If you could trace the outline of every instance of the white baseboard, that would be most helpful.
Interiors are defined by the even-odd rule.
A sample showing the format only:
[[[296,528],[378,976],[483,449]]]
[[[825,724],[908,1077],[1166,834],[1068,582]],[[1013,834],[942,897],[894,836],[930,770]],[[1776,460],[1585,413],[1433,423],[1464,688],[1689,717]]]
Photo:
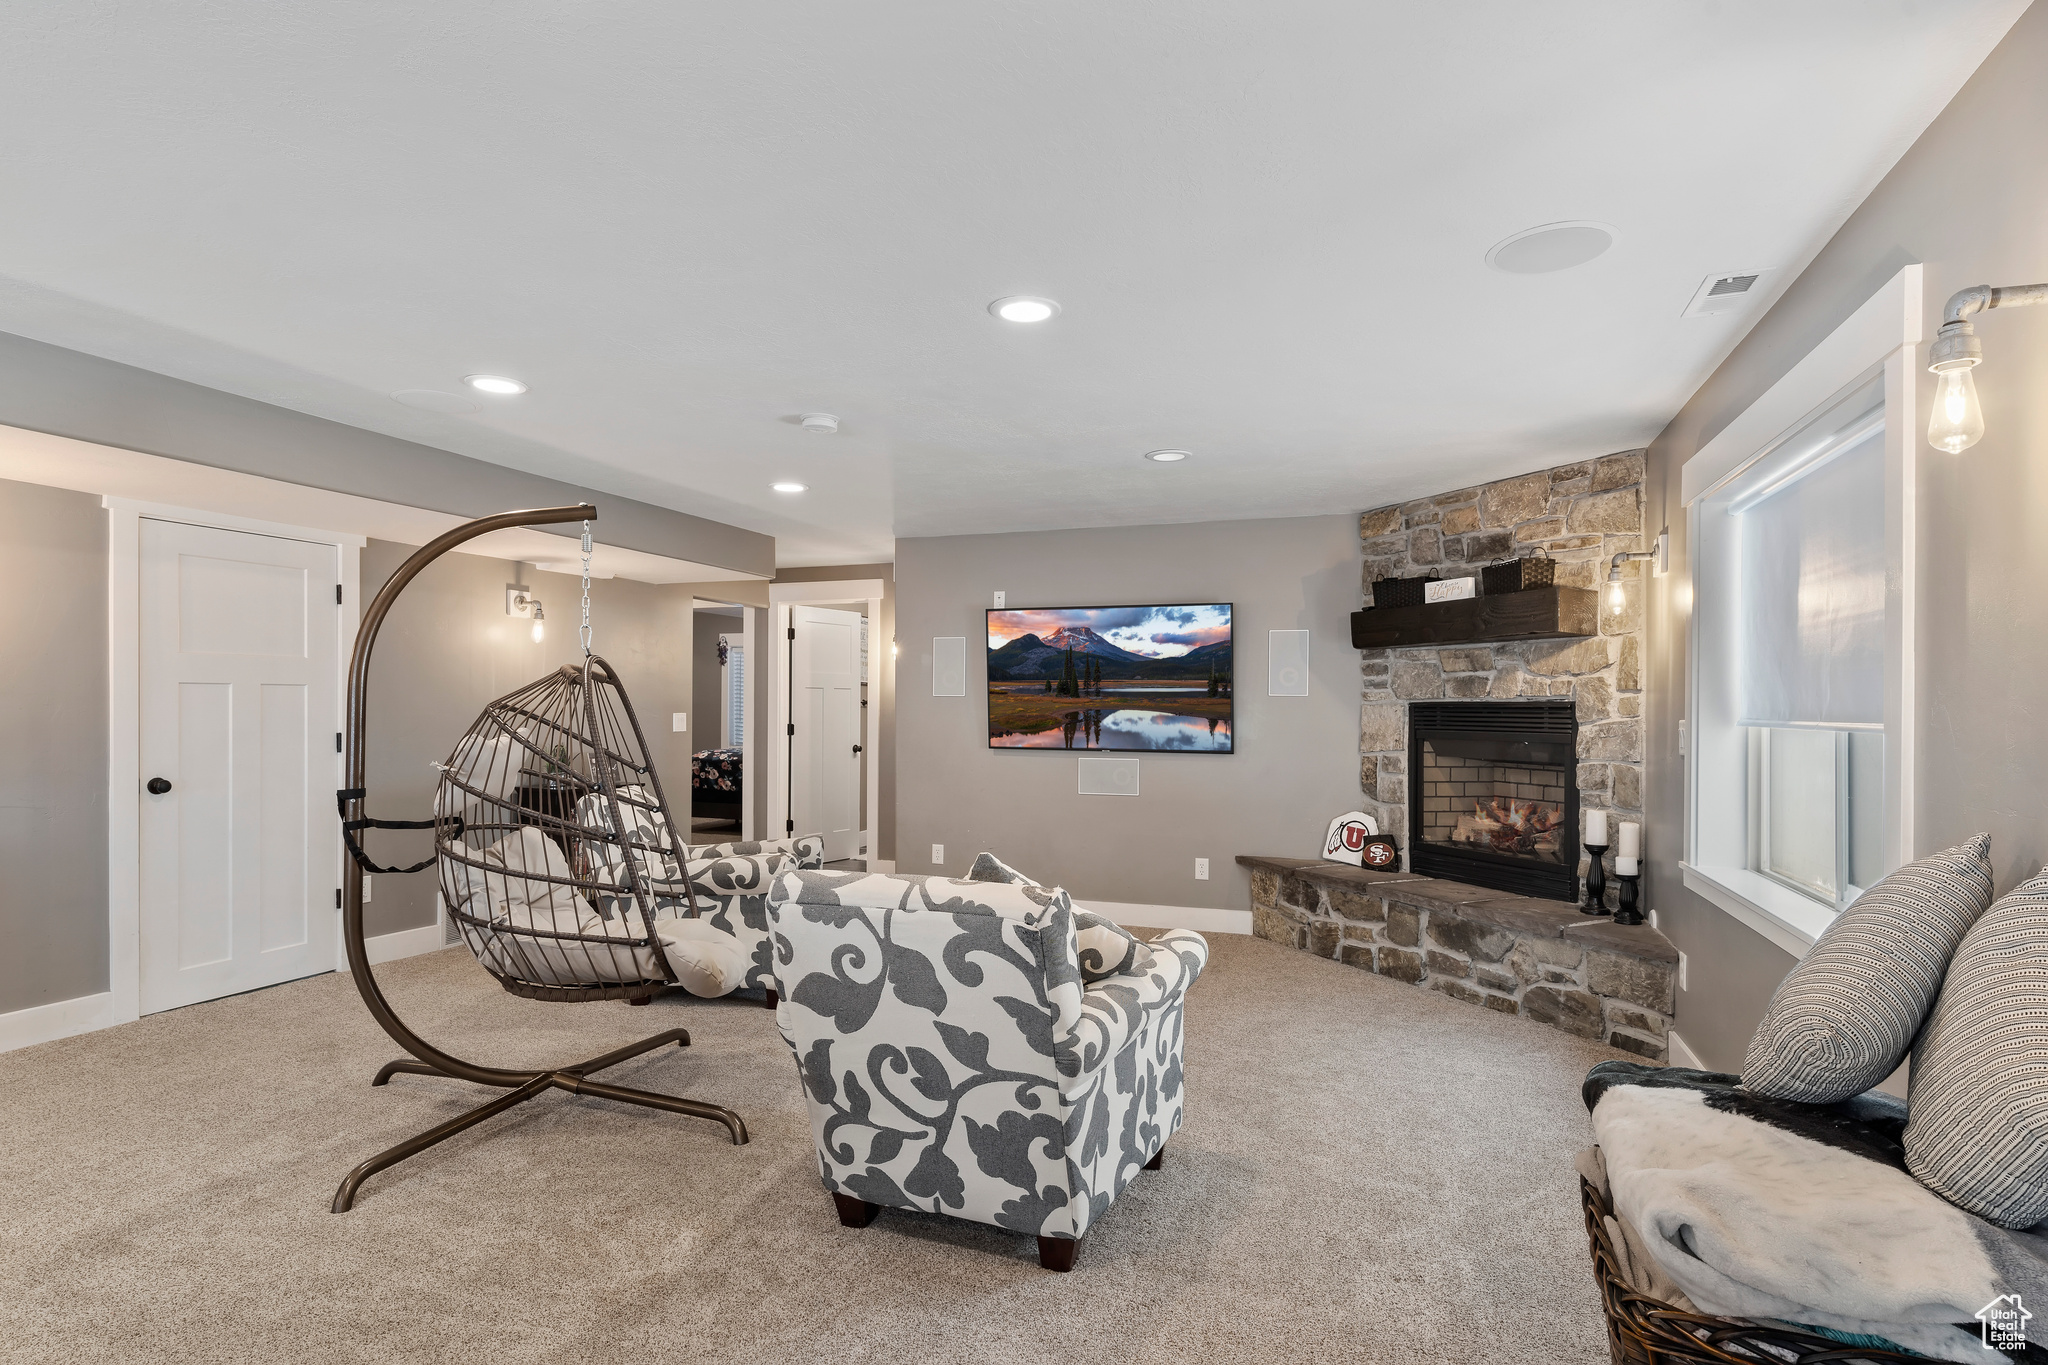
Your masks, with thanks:
[[[1669,1065],[1699,1070],[1706,1069],[1697,1055],[1675,1031],[1667,1031],[1667,1060]]]
[[[1120,924],[1134,924],[1144,927],[1189,929],[1203,933],[1221,933],[1249,935],[1252,931],[1252,917],[1249,910],[1125,903],[1075,901],[1076,908],[1099,914]]]
[[[0,1051],[7,1051],[109,1027],[116,1022],[112,992],[96,994],[0,1014]]]
[[[0,1014],[0,1053],[110,1027],[125,1020],[116,1019],[112,992],[101,993]],[[365,939],[370,962],[377,964],[444,948],[441,925],[434,924]],[[338,969],[346,971],[345,960]]]
[[[369,961],[373,965],[438,950],[449,945],[444,942],[442,926],[437,922],[412,929],[366,938],[365,945]],[[345,959],[338,968],[347,971]]]

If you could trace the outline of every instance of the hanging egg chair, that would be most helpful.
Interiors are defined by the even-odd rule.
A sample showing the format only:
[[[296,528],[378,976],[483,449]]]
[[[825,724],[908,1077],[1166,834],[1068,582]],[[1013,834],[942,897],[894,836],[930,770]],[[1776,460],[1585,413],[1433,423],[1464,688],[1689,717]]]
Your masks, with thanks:
[[[641,1004],[675,981],[655,920],[694,915],[695,907],[663,795],[629,702],[607,662],[592,655],[489,704],[442,768],[436,800],[436,847],[442,903],[475,957],[509,992],[547,1001],[622,999]]]
[[[443,905],[477,961],[511,994],[546,1002],[621,1000],[643,1005],[677,979],[661,935],[685,936],[696,911],[673,821],[631,705],[610,665],[590,652],[588,582],[593,506],[510,512],[466,523],[421,548],[396,571],[364,614],[350,667],[345,759],[348,786],[338,792],[344,836],[343,934],[352,976],[373,1017],[411,1056],[385,1064],[371,1084],[381,1086],[400,1073],[457,1078],[510,1092],[369,1159],[350,1172],[335,1195],[333,1211],[347,1211],[365,1179],[496,1114],[555,1089],[722,1122],[736,1145],[748,1141],[743,1120],[720,1106],[592,1080],[592,1074],[667,1044],[689,1045],[687,1030],[671,1029],[588,1060],[543,1070],[515,1070],[471,1064],[420,1039],[394,1012],[369,967],[362,916],[363,873],[409,874],[436,865]],[[378,632],[396,597],[425,566],[463,541],[500,529],[583,520],[584,658],[489,704],[442,765],[431,820],[391,822],[365,814],[364,761],[369,659]],[[436,855],[409,867],[380,867],[368,859],[357,832],[382,828],[432,828]]]

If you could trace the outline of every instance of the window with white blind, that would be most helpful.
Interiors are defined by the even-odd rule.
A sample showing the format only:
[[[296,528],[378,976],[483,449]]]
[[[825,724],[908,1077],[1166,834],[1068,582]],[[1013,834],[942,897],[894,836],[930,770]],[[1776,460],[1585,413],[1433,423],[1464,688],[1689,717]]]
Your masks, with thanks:
[[[1687,568],[1690,590],[1689,688],[1680,740],[1686,767],[1683,884],[1791,952],[1802,954],[1841,908],[1912,854],[1911,785],[1913,504],[1920,299],[1919,268],[1904,270],[1685,463],[1680,480],[1688,515]]]
[[[1832,909],[1847,905],[1874,877],[1882,800],[1885,616],[1884,418],[1881,392],[1865,392],[1825,418],[1781,460],[1766,463],[1728,503],[1739,560],[1737,658],[1738,721],[1747,732],[1750,776],[1748,867]]]

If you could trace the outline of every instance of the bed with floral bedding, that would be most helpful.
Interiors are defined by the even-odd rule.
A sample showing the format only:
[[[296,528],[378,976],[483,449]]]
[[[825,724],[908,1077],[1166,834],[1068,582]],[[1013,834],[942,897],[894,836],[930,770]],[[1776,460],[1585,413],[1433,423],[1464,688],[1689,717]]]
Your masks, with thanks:
[[[740,821],[743,801],[742,750],[734,748],[702,751],[694,754],[692,760],[691,810],[692,817]]]

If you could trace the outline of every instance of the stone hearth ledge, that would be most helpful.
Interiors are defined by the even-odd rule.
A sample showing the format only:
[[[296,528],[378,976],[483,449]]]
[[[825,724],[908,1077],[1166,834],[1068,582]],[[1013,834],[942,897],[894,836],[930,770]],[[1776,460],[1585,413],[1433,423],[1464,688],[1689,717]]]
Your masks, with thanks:
[[[1530,1019],[1662,1062],[1675,1003],[1677,950],[1652,927],[1615,925],[1610,919],[1583,915],[1570,905],[1445,880],[1310,859],[1241,855],[1235,861],[1251,870],[1254,935],[1439,992],[1459,1000]]]

